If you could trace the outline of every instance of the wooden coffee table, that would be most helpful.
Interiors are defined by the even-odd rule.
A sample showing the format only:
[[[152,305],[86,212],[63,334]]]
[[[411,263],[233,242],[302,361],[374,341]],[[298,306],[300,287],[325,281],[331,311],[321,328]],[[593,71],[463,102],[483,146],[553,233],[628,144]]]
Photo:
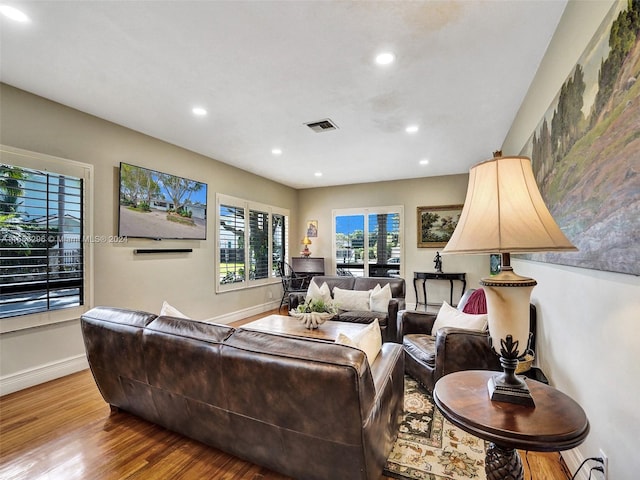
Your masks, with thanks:
[[[559,451],[574,448],[583,442],[589,431],[589,425],[585,412],[575,401],[555,388],[533,380],[526,380],[536,407],[531,407],[509,403],[491,401],[488,393],[487,382],[497,372],[485,371],[462,371],[447,375],[439,379],[434,388],[433,397],[436,404],[443,414],[451,423],[472,434],[491,443],[486,455],[485,469],[488,480],[497,480],[508,478],[523,480],[523,468],[517,449],[536,451]]]
[[[356,323],[333,321],[330,320],[320,325],[318,329],[309,330],[299,320],[294,317],[274,314],[259,319],[240,326],[239,328],[263,332],[285,334],[285,335],[318,339],[333,342],[338,336],[341,333],[351,338],[366,327],[368,325]]]

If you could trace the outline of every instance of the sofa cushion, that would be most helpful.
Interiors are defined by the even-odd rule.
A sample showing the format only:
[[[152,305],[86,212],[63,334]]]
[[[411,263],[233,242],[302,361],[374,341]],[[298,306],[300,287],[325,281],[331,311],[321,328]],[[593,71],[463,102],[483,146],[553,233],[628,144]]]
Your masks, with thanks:
[[[379,325],[382,327],[386,327],[388,323],[388,315],[379,312],[363,311],[339,311],[338,317],[336,320],[340,321],[358,323],[362,323],[367,324],[372,322],[373,320],[378,319]]]
[[[354,277],[353,290],[373,290],[378,283],[382,286],[389,284],[393,298],[405,298],[406,294],[405,289],[405,282],[403,278],[380,277]]]
[[[370,366],[381,351],[382,341],[380,328],[377,320],[374,320],[372,323],[356,334],[350,337],[342,333],[339,334],[335,341],[335,343],[346,345],[362,350],[365,354]]]
[[[447,327],[451,327],[462,328],[472,330],[483,331],[487,329],[488,318],[488,314],[475,315],[467,314],[452,307],[447,303],[443,302],[433,326],[431,334],[435,335],[440,328]]]
[[[308,303],[314,300],[321,300],[326,303],[331,301],[331,293],[329,288],[326,282],[323,282],[321,286],[319,286],[314,282],[310,282],[307,292],[305,302]]]
[[[429,335],[419,334],[409,334],[404,336],[403,341],[403,345],[405,352],[421,363],[433,368],[435,368],[435,337]]]
[[[371,311],[376,312],[388,313],[388,304],[392,297],[391,290],[388,283],[382,287],[378,283],[371,293],[370,300],[370,307]]]
[[[347,290],[336,287],[333,290],[333,298],[339,309],[351,311],[370,311],[370,291]]]
[[[178,318],[189,319],[189,317],[182,313],[166,301],[164,301],[160,312],[159,316],[169,316]]]
[[[470,314],[486,314],[488,310],[487,309],[486,298],[485,293],[483,289],[477,289],[470,295],[465,305],[461,310],[465,313]]]

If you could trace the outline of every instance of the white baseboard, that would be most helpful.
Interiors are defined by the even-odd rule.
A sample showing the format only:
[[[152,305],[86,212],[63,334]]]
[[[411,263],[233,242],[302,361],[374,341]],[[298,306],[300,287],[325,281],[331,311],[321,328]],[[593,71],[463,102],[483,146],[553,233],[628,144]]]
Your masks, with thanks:
[[[236,311],[218,316],[209,318],[202,321],[223,324],[228,324],[232,322],[244,319],[251,316],[256,315],[275,309],[277,309],[280,303],[279,300],[266,303],[241,310]]]
[[[577,447],[573,449],[561,452],[561,455],[569,471],[574,476],[576,472],[581,465],[585,458]],[[589,480],[589,472],[590,468],[583,467],[577,476],[575,480]],[[591,478],[594,480],[601,478],[596,475],[592,475]],[[595,466],[597,464],[590,464],[591,466]]]
[[[0,396],[12,393],[36,385],[62,377],[89,368],[86,356],[83,354],[18,372],[0,378]]]

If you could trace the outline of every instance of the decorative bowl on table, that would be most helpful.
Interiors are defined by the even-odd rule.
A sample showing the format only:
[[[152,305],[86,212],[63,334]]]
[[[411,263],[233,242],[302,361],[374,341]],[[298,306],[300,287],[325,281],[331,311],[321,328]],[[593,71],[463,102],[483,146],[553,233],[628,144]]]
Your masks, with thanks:
[[[321,300],[311,300],[311,301],[298,306],[296,309],[289,312],[290,315],[300,320],[300,321],[307,329],[317,329],[322,324],[336,315],[337,309],[332,303]]]

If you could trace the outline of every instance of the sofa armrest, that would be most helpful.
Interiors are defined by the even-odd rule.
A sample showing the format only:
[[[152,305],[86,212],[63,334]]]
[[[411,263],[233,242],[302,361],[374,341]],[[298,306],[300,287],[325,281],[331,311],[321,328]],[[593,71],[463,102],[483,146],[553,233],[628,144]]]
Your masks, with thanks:
[[[397,325],[396,319],[400,310],[404,307],[404,299],[398,298],[392,298],[389,302],[388,306],[388,310],[387,327],[385,334],[384,342],[402,343],[401,338],[398,334]]]
[[[369,465],[367,478],[381,478],[386,461],[393,447],[399,431],[404,409],[404,351],[401,345],[394,343],[384,343],[380,353],[370,368],[375,387],[375,395],[362,416],[362,438],[366,458],[365,462]]]
[[[403,311],[398,316],[398,329],[397,334],[400,341],[402,341],[403,336],[409,334],[424,334],[431,335],[432,328],[437,316],[436,314],[413,311]]]
[[[443,376],[454,372],[468,370],[491,370],[500,371],[501,368],[498,355],[493,352],[489,344],[489,333],[452,327],[445,327],[438,330],[435,342],[436,346],[434,382]]]

